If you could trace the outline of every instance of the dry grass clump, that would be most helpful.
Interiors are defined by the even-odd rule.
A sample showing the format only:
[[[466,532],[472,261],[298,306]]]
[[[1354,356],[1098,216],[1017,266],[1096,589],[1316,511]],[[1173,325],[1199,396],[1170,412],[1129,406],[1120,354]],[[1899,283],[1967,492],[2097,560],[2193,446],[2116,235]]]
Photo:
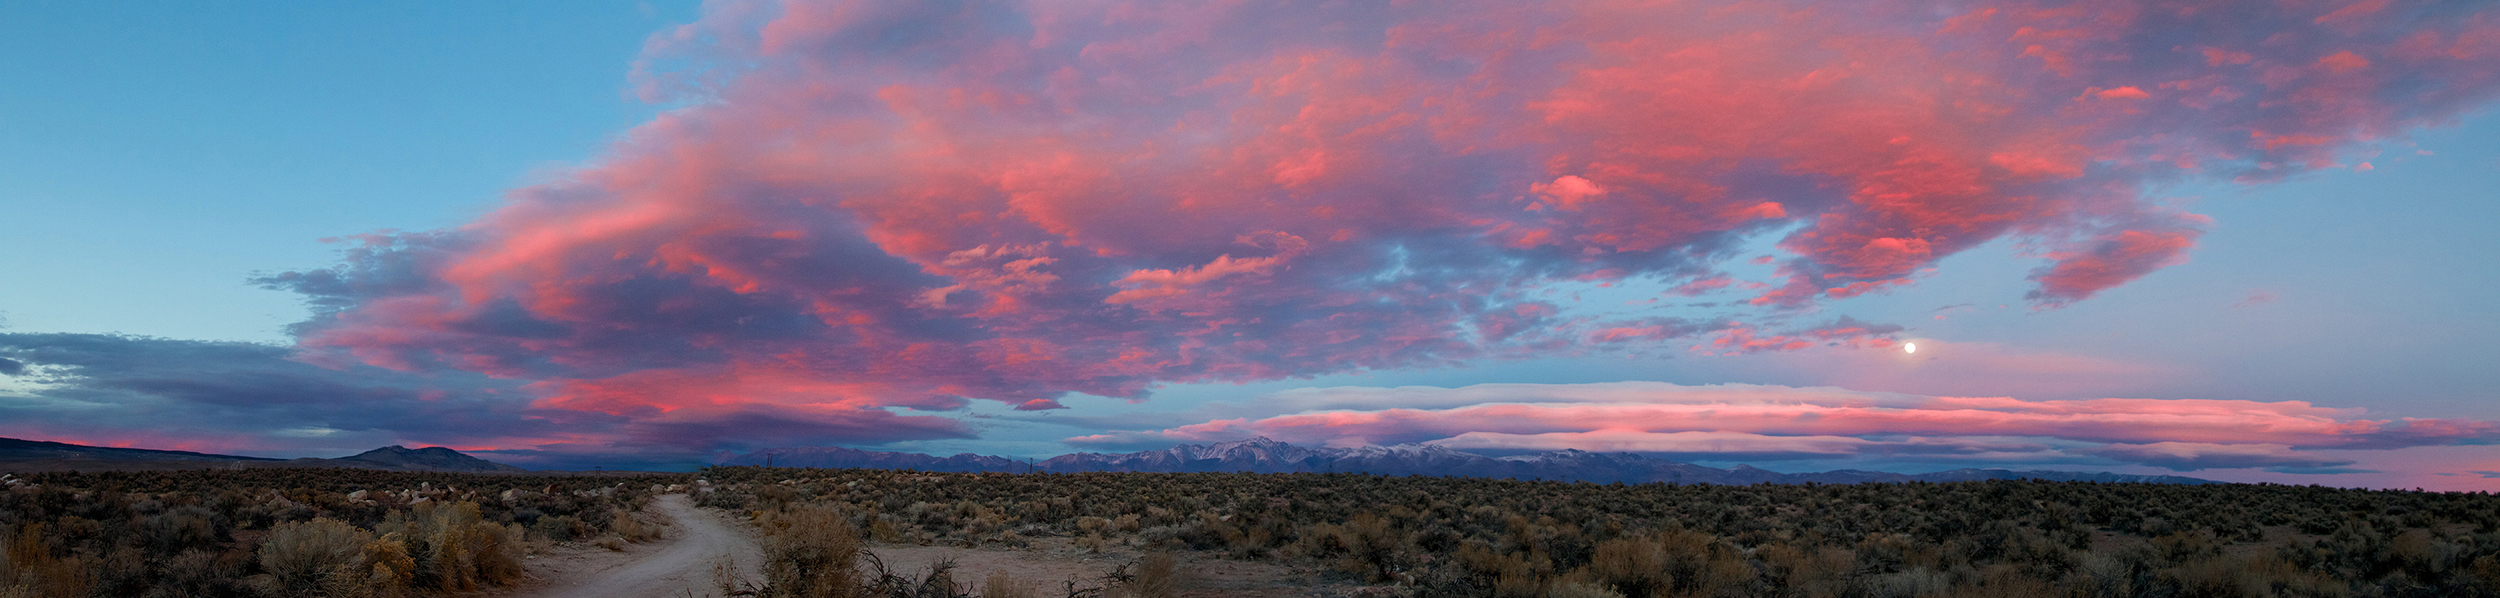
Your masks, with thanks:
[[[265,573],[255,583],[269,596],[323,596],[331,598],[393,598],[408,595],[418,567],[398,533],[377,535],[333,519],[317,518],[309,521],[280,524],[260,545],[257,558]]]
[[[405,512],[394,512],[376,527],[377,531],[399,537],[416,564],[411,584],[415,587],[444,592],[474,591],[482,585],[505,585],[520,578],[523,572],[524,531],[517,525],[496,525],[484,521],[475,503],[459,502],[450,504],[434,503],[421,504]]]
[[[529,527],[529,532],[548,541],[555,542],[568,542],[577,540],[592,535],[592,528],[578,517],[567,515],[562,516],[540,516]]]
[[[269,577],[263,585],[270,594],[291,597],[308,597],[332,593],[332,583],[352,580],[361,569],[359,560],[363,546],[372,539],[371,534],[339,521],[325,518],[317,518],[310,521],[279,524],[262,543],[259,552],[260,565]]]
[[[660,539],[664,533],[661,525],[645,521],[639,513],[620,509],[612,512],[610,530],[618,538],[627,542],[642,543]]]
[[[1134,573],[1113,583],[1106,595],[1112,598],[1173,598],[1179,595],[1188,579],[1177,558],[1165,553],[1154,553],[1146,556],[1139,562]]]
[[[1636,538],[1620,538],[1599,543],[1589,567],[1600,587],[1612,588],[1607,590],[1622,596],[1636,596],[1645,597],[1664,592],[1674,587],[1676,579],[1670,569],[1670,557],[1659,543]],[[1569,593],[1558,587],[1554,593]],[[1577,582],[1557,585],[1580,586]]]
[[[404,516],[398,513],[379,526],[379,535],[327,517],[280,524],[259,544],[258,561],[263,572],[255,585],[274,597],[392,598],[416,591],[467,592],[485,585],[504,585],[518,579],[522,573],[520,532],[517,526],[505,527],[482,522],[473,503],[422,504]]]
[[[86,560],[75,556],[64,558],[57,555],[46,540],[45,527],[42,523],[32,523],[14,530],[0,527],[0,566],[0,596],[11,598],[73,598],[86,595],[93,581]]]
[[[994,571],[987,576],[983,583],[979,594],[980,598],[1039,598],[1040,592],[1036,583],[1019,579],[1005,571]]]
[[[764,533],[764,573],[768,590],[764,596],[798,598],[846,598],[857,594],[862,584],[858,563],[861,545],[860,535],[849,519],[831,508],[814,505],[802,505],[786,510],[765,512],[758,522]]]

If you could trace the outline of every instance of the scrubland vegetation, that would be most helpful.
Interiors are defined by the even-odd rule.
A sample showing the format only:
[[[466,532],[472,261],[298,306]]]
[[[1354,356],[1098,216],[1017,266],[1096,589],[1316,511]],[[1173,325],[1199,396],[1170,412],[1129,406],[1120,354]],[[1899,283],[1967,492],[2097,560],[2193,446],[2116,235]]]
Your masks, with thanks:
[[[653,485],[686,483],[689,476],[579,477],[393,472],[349,469],[256,469],[252,470],[46,473],[0,484],[0,598],[149,597],[290,597],[385,598],[448,594],[507,584],[519,579],[525,554],[549,543],[582,541],[612,544],[653,539],[659,530],[630,515],[647,501]]]
[[[1492,596],[1520,598],[2114,596],[2177,597],[2500,596],[2500,499],[2486,493],[2436,493],[2264,485],[2195,486],[2008,481],[1929,484],[1698,486],[1598,484],[1326,474],[980,474],[724,467],[692,475],[607,478],[324,470],[271,470],[42,474],[0,491],[0,598],[103,596],[284,596],[375,597],[442,595],[508,583],[519,575],[521,555],[552,542],[621,542],[655,536],[650,523],[631,517],[657,489],[694,488],[699,502],[752,520],[767,554],[761,576],[739,587],[758,596],[824,597],[911,596],[1154,598],[1178,595],[1190,561],[1221,557],[1317,565],[1373,596]],[[958,579],[952,570],[890,572],[867,549],[877,543],[1025,548],[1044,538],[1082,550],[1147,554],[1086,585],[998,576]]]
[[[860,540],[1019,548],[1040,537],[1065,537],[1082,547],[1320,563],[1382,595],[1596,598],[1782,596],[1835,598],[2037,596],[2254,597],[2277,596],[2500,596],[2500,499],[2486,493],[2436,493],[2264,485],[2199,486],[2009,481],[1927,484],[1703,486],[1583,484],[1452,478],[1399,478],[1341,474],[977,474],[728,467],[703,472],[720,490],[704,497],[707,505],[750,513],[771,533],[769,596],[1060,595],[1063,590],[1005,580],[943,591],[873,592],[873,568],[857,564]],[[1105,594],[1170,595],[1132,581],[1092,590]]]
[[[745,511],[752,517],[764,542],[763,583],[723,578],[719,596],[751,595],[764,598],[1037,598],[1044,595],[1071,598],[1171,598],[1178,595],[1183,577],[1178,560],[1168,554],[1152,554],[1133,562],[1117,565],[1095,580],[1060,580],[1061,586],[1049,589],[1036,581],[994,571],[980,579],[977,588],[970,579],[957,579],[952,563],[942,562],[924,571],[897,571],[862,548],[869,537],[853,522],[858,516],[839,505],[797,500],[777,486],[764,486],[760,502],[755,495],[728,491],[709,494],[713,506]]]

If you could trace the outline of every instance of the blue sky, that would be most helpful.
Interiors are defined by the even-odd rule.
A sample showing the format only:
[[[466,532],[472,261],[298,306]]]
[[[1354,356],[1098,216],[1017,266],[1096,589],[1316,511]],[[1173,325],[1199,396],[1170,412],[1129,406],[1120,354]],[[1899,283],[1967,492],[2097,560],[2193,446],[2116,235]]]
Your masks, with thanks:
[[[0,276],[18,291],[0,295],[11,330],[116,333],[282,343],[284,326],[304,317],[296,297],[243,284],[253,272],[321,267],[334,260],[334,248],[318,239],[389,229],[421,230],[457,226],[493,208],[506,190],[593,155],[618,134],[659,111],[631,96],[623,81],[645,37],[669,24],[693,18],[692,2],[430,2],[386,6],[162,2],[12,2],[0,13],[0,106],[1,194],[12,216],[0,223]]]
[[[65,402],[131,408],[171,398],[97,399],[114,374],[68,361],[45,362],[35,334],[119,334],[177,342],[236,341],[291,348],[287,326],[333,313],[388,319],[380,297],[329,295],[261,277],[378,262],[325,239],[376,232],[462,230],[490,245],[521,236],[505,206],[578,206],[552,200],[639,156],[699,145],[655,120],[665,115],[725,131],[748,123],[841,122],[821,114],[764,114],[815,77],[885,77],[874,65],[850,73],[783,59],[735,33],[813,17],[798,10],[767,17],[682,2],[442,2],[390,5],[13,2],[0,9],[0,162],[0,333],[18,334],[16,362],[56,366],[48,378],[0,377],[0,398],[19,397],[12,433],[144,443],[146,418],[67,427]],[[1509,348],[1451,362],[1377,361],[1240,376],[1221,370],[1137,377],[1152,399],[1140,401],[1081,383],[965,390],[807,391],[893,394],[833,402],[885,413],[922,434],[846,436],[859,422],[774,411],[812,402],[782,396],[715,420],[617,423],[624,432],[514,432],[497,440],[382,425],[309,420],[257,431],[197,429],[166,437],[167,444],[294,457],[387,442],[443,443],[556,465],[598,462],[595,439],[667,437],[683,450],[649,462],[762,445],[684,430],[733,430],[740,417],[829,432],[775,435],[779,441],[1034,456],[1211,439],[1183,427],[1238,418],[1234,434],[1297,429],[1276,418],[1309,414],[1278,394],[1311,388],[1651,382],[1841,388],[1853,392],[2056,401],[2105,398],[2247,402],[2358,409],[2343,421],[2500,421],[2495,375],[2500,243],[2500,117],[2484,102],[2387,135],[2337,140],[2332,160],[2263,184],[2175,174],[2132,177],[2146,214],[2177,208],[2213,219],[2185,258],[2059,308],[2025,301],[2048,249],[2011,234],[1933,260],[1889,292],[1817,298],[1805,311],[1734,311],[1758,291],[1730,288],[1690,298],[1661,293],[1691,279],[1682,270],[1605,282],[1525,279],[1516,290],[1591,320],[1668,317],[1702,322],[1734,316],[1789,330],[1841,316],[1902,326],[1868,349],[1826,346],[1721,356],[1692,351],[1721,332],[1700,331],[1637,348]],[[2174,472],[2228,479],[2491,488],[2462,471],[2500,467],[2488,436],[2378,451],[2250,440],[2302,454],[2331,454],[2348,465],[2178,469],[2077,444],[2052,457],[1805,455],[1758,464],[1781,470],[1851,467],[1925,471],[1969,465]],[[478,405],[575,405],[543,389],[572,382],[613,389],[624,377],[449,365],[436,373],[357,353],[314,374],[414,392],[484,393]],[[719,101],[657,106],[633,95],[638,57],[688,57],[731,64]],[[1777,243],[1800,219],[1710,248],[1732,257],[1711,264],[1737,280],[1775,282],[1786,273],[1744,258],[1794,254]],[[1294,258],[1279,242],[1248,241],[1173,251],[1122,267],[1142,272],[1271,250]],[[322,324],[308,348],[350,350],[348,338]],[[1900,361],[1896,341],[1922,342],[1935,363]],[[708,34],[645,47],[685,22]],[[940,273],[938,263],[882,242],[891,255]],[[818,377],[801,387],[860,389],[853,381]],[[343,300],[344,311],[314,313],[307,299]],[[552,422],[546,411],[509,411],[510,417]],[[736,389],[754,380],[691,376]],[[202,365],[190,377],[252,368]],[[788,30],[840,36],[841,27]]]

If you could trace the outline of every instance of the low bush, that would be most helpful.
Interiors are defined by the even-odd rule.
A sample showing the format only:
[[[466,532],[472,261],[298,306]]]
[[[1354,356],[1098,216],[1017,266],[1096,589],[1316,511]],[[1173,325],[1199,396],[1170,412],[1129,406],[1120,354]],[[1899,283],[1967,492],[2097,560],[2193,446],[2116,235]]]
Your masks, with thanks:
[[[765,595],[770,598],[846,598],[855,594],[862,583],[858,565],[861,538],[849,519],[830,508],[808,505],[789,509],[765,512],[758,522],[764,536],[764,556],[763,571],[769,590]]]
[[[333,519],[316,518],[309,521],[284,523],[277,526],[260,545],[259,561],[268,578],[264,586],[272,595],[288,597],[309,597],[336,593],[337,586],[349,585],[361,580],[363,549],[373,539],[370,533]]]
[[[1169,554],[1155,553],[1146,556],[1138,563],[1132,576],[1122,580],[1112,586],[1109,593],[1113,598],[1173,598],[1178,596],[1187,580],[1178,559]]]

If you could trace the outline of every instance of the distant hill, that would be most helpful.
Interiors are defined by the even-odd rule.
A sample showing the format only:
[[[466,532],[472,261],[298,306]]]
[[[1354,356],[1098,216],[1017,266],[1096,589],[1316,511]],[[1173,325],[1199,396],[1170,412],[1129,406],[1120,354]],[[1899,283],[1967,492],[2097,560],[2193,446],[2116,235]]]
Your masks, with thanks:
[[[1003,457],[961,454],[949,457],[828,447],[774,448],[738,455],[724,453],[715,459],[719,464],[795,467],[896,469],[954,472],[1167,472],[1331,472],[1637,483],[1660,482],[1687,484],[1821,483],[1832,484],[1972,481],[1998,479],[2186,484],[2211,484],[2220,482],[2189,477],[2090,472],[1965,469],[1918,474],[1850,470],[1787,474],[1746,466],[1722,469],[1647,457],[1630,453],[1595,453],[1573,450],[1493,458],[1432,445],[1402,445],[1345,449],[1300,446],[1264,438],[1127,453],[1073,453],[1028,464]]]
[[[437,447],[410,449],[398,446],[384,447],[351,456],[332,459],[304,458],[290,460],[165,450],[99,447],[57,442],[0,438],[0,471],[132,470],[137,469],[196,469],[208,467],[259,468],[272,467],[338,467],[408,471],[485,472],[520,472],[521,468],[480,459],[447,448]]]
[[[333,459],[298,459],[294,462],[311,462],[312,465],[410,471],[483,472],[520,472],[522,468],[480,459],[445,447],[430,447],[415,449],[394,445],[351,456]]]

